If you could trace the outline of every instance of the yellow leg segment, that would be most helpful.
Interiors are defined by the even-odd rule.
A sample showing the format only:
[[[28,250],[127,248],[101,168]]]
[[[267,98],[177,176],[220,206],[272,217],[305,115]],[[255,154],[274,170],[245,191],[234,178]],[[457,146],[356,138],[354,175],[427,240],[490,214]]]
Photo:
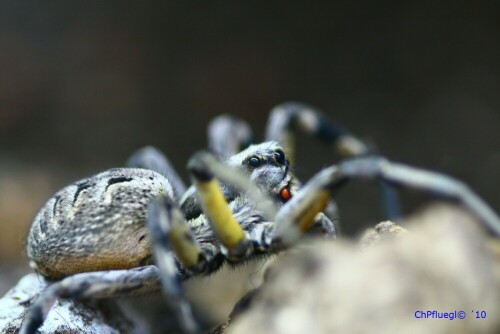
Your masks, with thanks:
[[[245,235],[241,227],[232,214],[220,188],[217,181],[214,178],[207,181],[196,180],[195,185],[198,191],[203,210],[209,219],[218,239],[229,249],[231,249],[235,247],[245,240]]]
[[[329,168],[320,172],[303,187],[301,191],[288,202],[280,211],[276,216],[276,220],[274,240],[276,247],[285,247],[289,246],[298,240],[304,233],[308,231],[315,222],[316,215],[326,208],[330,198],[330,192],[325,187],[338,172],[337,168]]]
[[[326,208],[329,200],[329,193],[325,190],[320,190],[316,195],[314,200],[307,208],[303,210],[301,215],[297,218],[296,223],[299,227],[302,232],[305,232],[309,230],[314,221],[315,216]]]
[[[182,213],[170,199],[165,198],[162,202],[154,203],[156,211],[151,211],[158,220],[159,227],[168,240],[170,246],[183,266],[183,267],[188,269],[195,268],[200,262],[201,256],[201,252],[197,242],[193,239],[190,228],[184,218]]]
[[[188,226],[184,224],[182,225],[180,224],[171,228],[168,238],[172,248],[184,267],[188,269],[196,267],[198,265],[200,258],[200,253],[199,249],[197,245],[192,238],[188,229]]]

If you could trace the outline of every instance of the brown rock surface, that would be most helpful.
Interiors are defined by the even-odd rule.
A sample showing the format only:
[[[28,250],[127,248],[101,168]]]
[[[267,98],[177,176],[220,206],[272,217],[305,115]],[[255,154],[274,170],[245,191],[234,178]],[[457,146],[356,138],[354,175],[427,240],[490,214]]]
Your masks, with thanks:
[[[440,206],[431,208],[405,222],[410,234],[389,222],[381,223],[362,237],[361,245],[348,241],[318,243],[282,257],[269,268],[265,283],[250,302],[248,309],[237,315],[226,333],[369,333],[373,332],[396,333],[498,333],[500,329],[500,263],[498,255],[498,241],[485,236],[478,222],[462,211],[454,208]],[[465,319],[416,319],[416,312],[429,311],[444,312],[465,311]],[[486,319],[476,319],[476,310],[486,310]]]

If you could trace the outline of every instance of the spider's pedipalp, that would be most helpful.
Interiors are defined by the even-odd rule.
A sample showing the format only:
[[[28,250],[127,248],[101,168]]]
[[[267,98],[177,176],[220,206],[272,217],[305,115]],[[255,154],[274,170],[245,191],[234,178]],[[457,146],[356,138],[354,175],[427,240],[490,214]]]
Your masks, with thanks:
[[[334,166],[322,170],[318,173],[307,183],[300,190],[290,201],[283,206],[276,216],[275,223],[276,221],[275,234],[273,237],[273,242],[277,248],[281,248],[288,247],[298,240],[303,234],[309,230],[315,221],[317,215],[326,208],[330,198],[330,194],[328,188],[332,180],[338,173],[338,168]]]
[[[200,152],[191,158],[188,164],[188,169],[192,177],[197,190],[199,199],[204,213],[208,218],[216,236],[228,250],[229,257],[237,258],[245,258],[250,250],[250,245],[241,226],[233,215],[214,175],[212,166],[217,164],[216,159],[208,153]]]

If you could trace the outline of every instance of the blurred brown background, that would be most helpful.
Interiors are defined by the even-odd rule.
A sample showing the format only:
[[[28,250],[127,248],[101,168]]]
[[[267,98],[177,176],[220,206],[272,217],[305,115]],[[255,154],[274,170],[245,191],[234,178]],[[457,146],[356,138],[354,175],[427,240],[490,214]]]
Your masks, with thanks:
[[[22,241],[35,212],[51,194],[67,183],[108,168],[122,165],[131,152],[146,144],[156,145],[166,153],[186,180],[185,164],[190,155],[206,145],[205,131],[208,120],[221,113],[231,113],[249,120],[258,136],[262,135],[270,107],[287,100],[297,100],[315,105],[355,133],[372,142],[391,159],[447,173],[465,181],[499,211],[500,159],[499,143],[500,113],[500,6],[492,2],[423,1],[411,4],[371,2],[310,2],[148,1],[140,2],[106,1],[67,2],[1,1],[0,6],[0,271],[2,266],[27,262],[22,256]],[[349,233],[355,233],[359,226],[374,223],[383,218],[377,197],[377,189],[371,185],[353,184],[340,193],[338,198],[344,229]],[[323,166],[335,162],[337,158],[312,139],[299,139],[298,175],[306,179]],[[403,198],[404,212],[410,212],[421,203],[424,197],[405,194]]]

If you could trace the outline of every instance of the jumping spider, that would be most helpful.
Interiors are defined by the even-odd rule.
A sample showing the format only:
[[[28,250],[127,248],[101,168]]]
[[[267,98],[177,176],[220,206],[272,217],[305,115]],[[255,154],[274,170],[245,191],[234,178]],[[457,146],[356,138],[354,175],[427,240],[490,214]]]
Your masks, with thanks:
[[[187,189],[166,158],[157,150],[148,147],[130,157],[127,168],[112,169],[69,185],[50,198],[35,218],[28,237],[27,252],[32,267],[43,276],[55,281],[37,297],[23,323],[21,334],[34,333],[42,323],[57,298],[104,298],[127,295],[136,295],[162,289],[184,332],[193,333],[200,330],[183,295],[180,282],[195,275],[209,274],[228,262],[236,264],[257,256],[277,252],[294,244],[303,234],[313,232],[332,237],[336,237],[337,229],[332,220],[330,197],[347,179],[377,179],[388,189],[389,185],[409,186],[459,201],[474,213],[496,234],[500,234],[500,221],[493,211],[461,183],[446,176],[390,162],[374,154],[364,143],[311,107],[297,103],[285,103],[273,109],[268,125],[265,143],[250,146],[251,132],[245,123],[228,116],[217,118],[209,127],[209,142],[212,153],[202,152],[193,156],[187,165],[194,186]],[[303,188],[292,173],[293,139],[295,130],[302,130],[317,137],[350,158],[319,172]]]

